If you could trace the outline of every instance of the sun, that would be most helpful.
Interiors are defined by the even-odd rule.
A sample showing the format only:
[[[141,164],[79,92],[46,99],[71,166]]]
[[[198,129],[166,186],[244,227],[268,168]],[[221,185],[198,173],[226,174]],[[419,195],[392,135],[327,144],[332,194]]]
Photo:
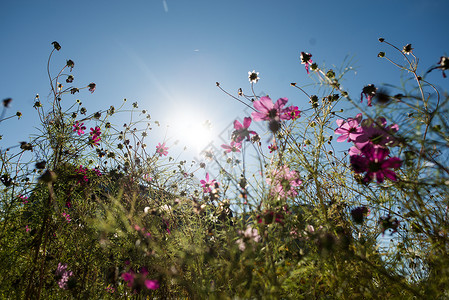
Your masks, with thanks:
[[[173,116],[169,122],[169,136],[173,138],[177,141],[179,141],[179,145],[185,146],[189,149],[199,153],[207,147],[213,140],[213,130],[211,122],[200,113],[189,110],[182,109],[173,114]]]

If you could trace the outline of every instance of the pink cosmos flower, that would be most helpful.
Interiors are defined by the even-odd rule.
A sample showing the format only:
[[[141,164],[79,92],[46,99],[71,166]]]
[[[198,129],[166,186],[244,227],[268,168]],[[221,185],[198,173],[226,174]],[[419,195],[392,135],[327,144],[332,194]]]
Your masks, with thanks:
[[[281,120],[287,120],[290,118],[289,115],[290,109],[286,108],[283,108],[288,101],[288,98],[279,98],[274,104],[268,96],[265,96],[253,102],[254,108],[258,111],[252,112],[251,115],[254,121],[264,121],[262,120],[269,121],[274,120],[279,122]]]
[[[271,153],[277,150],[278,148],[276,144],[274,143],[268,146],[269,151],[270,150],[269,152]]]
[[[64,217],[68,223],[71,221],[70,215],[67,213],[63,212],[62,215]]]
[[[100,138],[101,133],[101,129],[97,126],[94,128],[90,128],[90,134],[89,143],[92,147],[97,146],[98,146],[100,141],[101,141],[101,136]]]
[[[159,288],[159,286],[160,286],[158,281],[156,280],[148,280],[148,279],[144,281],[145,285],[148,289],[155,290]]]
[[[397,169],[402,165],[402,161],[398,157],[386,158],[389,154],[389,150],[385,148],[377,147],[372,146],[371,144],[366,144],[361,150],[361,155],[350,156],[350,161],[353,169],[355,173],[366,173],[363,180],[366,184],[373,180],[377,180],[377,182],[382,183],[385,177],[393,181],[397,181],[397,177],[395,172],[389,169]]]
[[[309,65],[313,63],[312,58],[311,60],[312,54],[304,52],[301,52],[300,56],[301,64],[305,64],[305,68],[307,72],[308,75],[309,73]]]
[[[73,274],[73,272],[71,271],[67,271],[67,265],[65,264],[58,263],[58,266],[55,274],[58,279],[57,284],[58,282],[58,286],[62,289],[67,289],[67,283],[69,279]]]
[[[283,166],[278,169],[273,171],[270,177],[266,179],[267,183],[271,185],[271,194],[281,197],[281,198],[294,197],[298,195],[297,188],[299,186],[303,183],[299,178],[299,174],[295,171],[290,169],[286,166]]]
[[[100,127],[96,126],[95,128],[90,128],[90,135],[95,136],[97,136],[101,135],[101,131]]]
[[[236,240],[237,245],[238,243],[238,248],[242,251],[246,250],[246,245],[245,241],[248,243],[257,243],[261,241],[261,236],[260,236],[257,228],[252,228],[249,224],[244,232],[243,233],[240,229],[238,232],[239,235],[243,235],[243,238]]]
[[[253,120],[249,117],[245,117],[243,121],[243,125],[237,120],[234,121],[234,129],[235,129],[232,135],[231,139],[237,143],[238,143],[242,142],[246,137],[247,142],[248,141],[250,140],[250,134],[254,134],[252,135],[258,134],[254,131],[252,131],[248,130],[249,127],[252,121]]]
[[[355,145],[358,149],[362,149],[366,144],[370,144],[376,147],[381,147],[392,146],[396,145],[398,141],[394,138],[393,134],[399,130],[399,126],[396,124],[394,124],[387,126],[387,122],[385,118],[379,117],[376,122],[372,122],[368,120],[362,121],[362,133],[353,139]]]
[[[241,147],[242,147],[241,143],[238,143],[234,141],[231,141],[230,145],[226,145],[226,144],[221,145],[222,148],[226,150],[225,151],[226,153],[235,152],[240,152]]]
[[[336,134],[340,134],[342,135],[337,138],[337,142],[344,142],[347,138],[348,142],[350,142],[355,141],[359,136],[363,134],[363,131],[361,127],[360,128],[360,124],[362,117],[362,113],[358,113],[355,118],[350,118],[346,121],[342,119],[340,119],[336,120],[336,122],[339,127],[335,131]]]
[[[23,195],[18,195],[18,196],[22,201],[23,204],[26,204],[30,201],[26,200],[29,198],[28,197]]]
[[[295,120],[299,118],[300,118],[300,114],[301,112],[298,108],[297,106],[290,106],[286,108],[286,112],[284,113],[288,116],[288,120]]]
[[[132,269],[128,272],[126,272],[121,275],[122,279],[127,282],[128,282],[127,286],[130,287],[133,285],[135,275]]]
[[[170,148],[166,147],[165,146],[165,142],[162,144],[158,143],[158,145],[156,147],[156,152],[161,158],[164,154],[164,156],[167,156],[168,152],[167,150]]]
[[[84,123],[79,123],[79,121],[76,121],[74,125],[73,126],[73,131],[77,133],[80,137],[82,133],[83,134],[84,134],[84,130],[87,128],[84,126],[83,127]]]
[[[102,176],[102,174],[100,170],[96,168],[93,169],[93,170],[96,174],[98,176]]]
[[[211,180],[209,180],[209,175],[210,174],[206,173],[206,177],[204,178],[207,180],[201,180],[200,182],[203,188],[203,192],[206,193],[210,193],[212,190],[213,187],[215,189],[219,184],[215,179]]]
[[[361,96],[361,103],[363,100],[364,95],[367,98],[368,106],[372,106],[372,98],[376,95],[377,89],[373,84],[369,84],[362,89]]]
[[[26,232],[32,231],[31,230],[27,224],[25,227]]]

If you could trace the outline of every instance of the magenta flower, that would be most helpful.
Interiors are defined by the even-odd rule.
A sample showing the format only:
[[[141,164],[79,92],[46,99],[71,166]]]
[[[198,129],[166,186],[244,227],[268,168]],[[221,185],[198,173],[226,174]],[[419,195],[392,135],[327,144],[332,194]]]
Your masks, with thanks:
[[[235,152],[240,152],[241,147],[242,147],[241,143],[238,143],[234,141],[231,141],[230,145],[226,145],[226,144],[221,145],[222,148],[226,150],[225,151],[226,153]]]
[[[101,133],[101,129],[97,126],[94,128],[90,128],[90,135],[94,135],[99,136]]]
[[[377,180],[377,182],[382,183],[385,177],[393,181],[397,181],[397,177],[395,172],[389,169],[397,169],[402,165],[402,161],[398,157],[386,158],[389,154],[389,150],[385,148],[377,147],[372,146],[371,144],[366,144],[361,150],[361,155],[350,156],[350,161],[353,169],[355,173],[366,173],[363,180],[366,184],[373,180]]]
[[[271,195],[275,196],[276,195],[282,198],[294,197],[298,194],[297,189],[302,183],[297,172],[293,170],[290,170],[288,166],[283,166],[276,170],[273,170],[270,177],[266,179],[267,183],[271,185]]]
[[[135,275],[132,269],[128,272],[126,272],[121,275],[122,279],[127,282],[128,282],[127,286],[130,287],[133,285]]]
[[[164,156],[167,156],[168,152],[167,150],[170,148],[166,147],[165,146],[165,142],[162,144],[158,143],[158,145],[156,147],[156,152],[161,158],[164,154]]]
[[[346,121],[342,119],[340,119],[336,120],[336,122],[339,127],[335,131],[336,134],[340,134],[342,135],[337,138],[337,142],[342,142],[346,140],[347,138],[348,142],[350,142],[355,141],[359,136],[363,134],[363,131],[361,127],[360,128],[360,123],[362,118],[362,114],[360,113],[354,118],[350,118]]]
[[[301,64],[305,64],[305,68],[307,72],[308,75],[309,73],[309,65],[313,63],[312,58],[311,60],[312,54],[304,52],[301,52],[300,56]]]
[[[368,120],[362,121],[362,134],[359,135],[353,140],[355,145],[358,149],[362,149],[366,144],[370,144],[376,147],[382,147],[393,146],[397,144],[397,140],[394,138],[393,134],[397,132],[399,128],[397,124],[394,124],[387,126],[387,122],[385,118],[379,117],[376,122],[372,122]]]
[[[155,290],[159,288],[159,286],[160,286],[158,281],[156,280],[150,280],[146,279],[144,283],[147,288],[153,290]]]
[[[101,136],[100,138],[101,133],[101,129],[97,126],[94,128],[90,128],[90,134],[89,143],[92,147],[97,146],[98,146],[100,141],[101,141]]]
[[[82,133],[83,134],[84,134],[84,130],[87,128],[84,126],[83,127],[84,123],[79,123],[79,121],[76,121],[74,125],[73,126],[73,131],[77,133],[80,137]]]
[[[232,134],[231,139],[237,143],[238,143],[242,142],[246,137],[247,142],[248,141],[250,140],[250,134],[254,134],[252,135],[258,134],[254,131],[252,131],[248,130],[249,127],[252,121],[253,120],[249,117],[245,117],[243,121],[243,125],[237,120],[234,121],[234,131]]]
[[[372,106],[372,98],[376,95],[377,89],[373,84],[369,84],[362,89],[361,96],[361,103],[363,100],[364,95],[367,98],[368,106]]]
[[[298,108],[297,106],[290,106],[285,109],[285,113],[284,114],[289,118],[286,120],[295,120],[299,118],[300,118],[300,114],[301,112]]]
[[[62,215],[64,217],[68,223],[71,221],[70,215],[67,213],[63,212]]]
[[[236,241],[236,243],[241,251],[243,251],[246,249],[246,245],[247,243],[252,244],[260,242],[262,238],[260,236],[257,228],[252,228],[249,224],[244,232],[240,230],[238,230],[238,234],[244,236]]]
[[[269,152],[271,153],[277,150],[278,148],[276,144],[274,143],[268,146],[269,151],[270,150]]]
[[[57,279],[58,286],[62,289],[67,289],[67,283],[69,279],[73,274],[73,272],[71,271],[67,271],[67,265],[65,264],[58,263],[58,266],[55,274]]]
[[[286,108],[283,108],[288,101],[288,98],[279,98],[274,104],[268,96],[265,96],[253,102],[254,108],[258,111],[252,112],[251,115],[254,121],[263,121],[261,120],[269,121],[274,120],[279,122],[281,120],[287,120],[290,118],[289,115],[290,109]]]
[[[215,179],[211,180],[209,180],[209,175],[207,172],[206,175],[205,180],[201,180],[200,182],[202,186],[204,194],[205,193],[209,193],[213,191],[211,190],[217,188],[219,184]]]

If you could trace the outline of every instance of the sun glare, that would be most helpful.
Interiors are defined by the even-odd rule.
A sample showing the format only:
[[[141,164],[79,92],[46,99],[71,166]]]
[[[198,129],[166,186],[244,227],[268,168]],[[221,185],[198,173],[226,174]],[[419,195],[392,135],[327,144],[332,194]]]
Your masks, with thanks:
[[[173,117],[169,123],[169,136],[179,141],[179,145],[188,147],[186,149],[192,150],[198,153],[205,149],[213,139],[213,132],[211,123],[205,118],[201,118],[201,113],[183,110],[173,115]]]

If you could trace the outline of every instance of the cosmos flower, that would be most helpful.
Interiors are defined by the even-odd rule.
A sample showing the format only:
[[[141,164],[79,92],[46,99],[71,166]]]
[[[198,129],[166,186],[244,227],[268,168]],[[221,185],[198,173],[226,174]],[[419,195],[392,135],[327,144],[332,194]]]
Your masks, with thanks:
[[[165,142],[162,144],[158,143],[158,145],[156,147],[156,152],[161,158],[164,154],[164,156],[167,156],[168,152],[167,150],[170,148],[166,147],[165,146]]]
[[[346,140],[349,142],[355,141],[359,136],[363,134],[363,130],[360,126],[362,115],[360,112],[359,114],[357,114],[355,118],[349,118],[345,121],[346,120],[340,119],[336,120],[336,122],[339,127],[335,131],[336,134],[342,134],[337,138],[337,142],[343,142]]]
[[[268,148],[270,153],[271,153],[277,150],[278,148],[276,144],[274,143],[268,146]]]
[[[288,120],[295,120],[299,118],[300,118],[300,114],[301,112],[298,108],[297,106],[290,106],[285,109],[285,113],[284,114],[288,116]]]
[[[64,264],[58,263],[58,266],[56,272],[56,278],[58,278],[57,282],[59,287],[62,289],[67,289],[67,283],[69,279],[73,274],[73,272],[67,270],[67,264]]]
[[[252,112],[251,115],[254,121],[263,121],[261,120],[269,121],[274,120],[279,122],[281,120],[289,120],[289,115],[290,109],[286,108],[283,108],[288,101],[288,98],[279,98],[274,104],[269,96],[265,96],[253,102],[254,108],[258,111]]]
[[[260,79],[258,75],[259,75],[259,72],[255,72],[255,70],[251,71],[253,72],[248,72],[248,76],[250,83],[257,83],[259,79]]]
[[[357,135],[353,135],[354,139],[352,140],[358,149],[362,149],[366,144],[370,144],[375,147],[381,147],[394,146],[399,142],[394,138],[394,134],[399,130],[399,126],[396,124],[394,124],[387,126],[387,122],[385,118],[379,116],[375,122],[371,120],[364,120],[361,125],[361,134]]]
[[[363,101],[363,97],[365,96],[367,100],[368,104],[368,106],[372,106],[372,100],[373,98],[376,94],[377,89],[373,84],[369,84],[362,89],[361,96],[361,102]]]
[[[148,289],[154,290],[158,289],[160,285],[159,284],[158,280],[148,280],[148,279],[144,281],[145,285]]]
[[[76,121],[74,125],[73,126],[73,131],[77,133],[80,137],[82,133],[83,134],[84,134],[84,130],[87,128],[84,126],[83,127],[84,123],[79,123],[79,121]]]
[[[397,176],[395,172],[390,169],[397,169],[402,165],[402,161],[398,157],[386,158],[389,154],[389,150],[385,148],[377,147],[372,146],[371,144],[366,144],[361,150],[361,155],[355,155],[350,157],[350,161],[354,172],[358,174],[365,173],[363,180],[366,184],[376,179],[380,183],[384,182],[385,177],[393,181],[397,181]]]
[[[241,143],[235,142],[236,141],[231,141],[230,145],[226,145],[226,144],[221,145],[222,148],[226,150],[225,151],[226,153],[235,152],[240,152],[241,147],[242,147]]]
[[[208,193],[212,192],[212,188],[214,188],[220,184],[214,179],[213,180],[209,180],[209,175],[207,172],[206,175],[205,180],[201,180],[200,182],[202,186],[203,190],[204,193]]]
[[[246,137],[247,142],[248,141],[250,140],[250,134],[254,134],[252,135],[258,134],[254,131],[249,131],[249,127],[252,121],[250,117],[245,117],[243,121],[243,125],[237,120],[234,121],[234,129],[235,129],[232,135],[231,139],[237,143],[241,143]]]
[[[305,68],[307,72],[308,75],[309,73],[309,65],[313,63],[312,58],[311,60],[312,54],[304,52],[301,52],[300,56],[301,64],[305,64]]]
[[[96,89],[96,84],[94,83],[90,83],[88,86],[90,92],[93,93]]]
[[[297,172],[293,170],[290,170],[288,166],[283,166],[278,169],[273,170],[270,177],[266,179],[267,183],[271,186],[271,194],[281,197],[281,198],[294,197],[298,194],[297,189],[302,183]]]

